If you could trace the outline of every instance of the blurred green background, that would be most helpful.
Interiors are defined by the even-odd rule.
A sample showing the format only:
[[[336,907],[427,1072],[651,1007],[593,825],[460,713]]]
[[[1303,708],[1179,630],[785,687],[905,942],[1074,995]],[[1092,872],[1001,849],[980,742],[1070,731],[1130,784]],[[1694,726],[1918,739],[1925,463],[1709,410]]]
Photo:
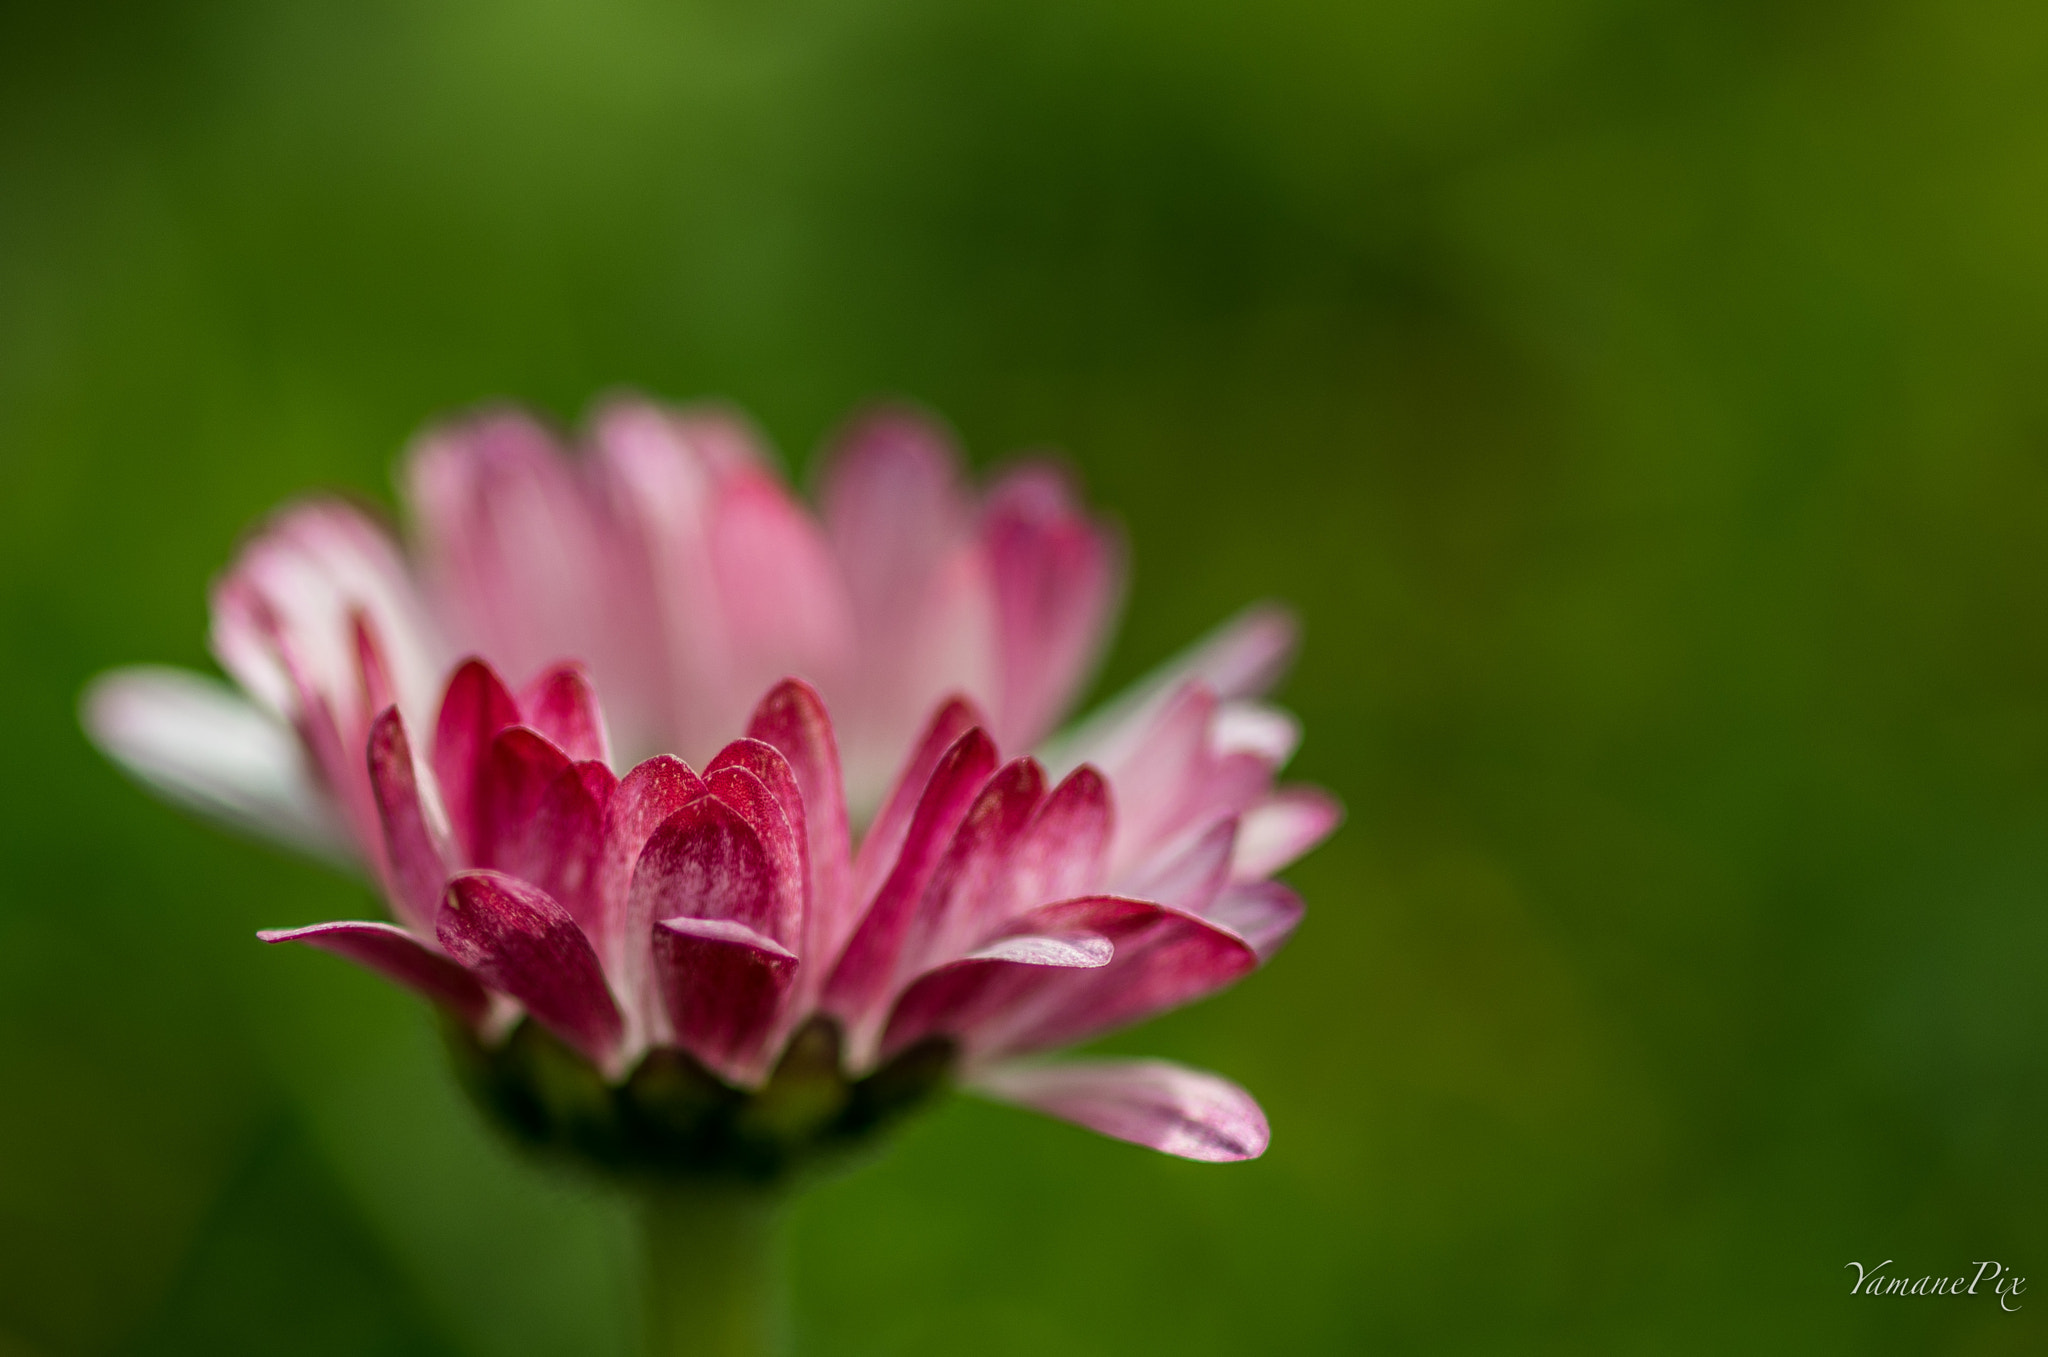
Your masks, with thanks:
[[[251,929],[361,913],[362,888],[191,823],[130,787],[84,745],[72,708],[85,677],[122,661],[203,663],[204,587],[246,524],[308,485],[388,496],[391,459],[427,417],[507,394],[569,419],[612,385],[744,402],[797,465],[856,401],[903,392],[947,413],[980,463],[1030,444],[1065,448],[1134,540],[1136,581],[1105,691],[1257,595],[1295,601],[1309,645],[1284,694],[1310,730],[1295,770],[1345,797],[1350,825],[1292,874],[1313,909],[1292,950],[1230,994],[1107,1044],[1222,1069],[1259,1094],[1277,1129],[1270,1155],[1237,1169],[1183,1164],[1011,1111],[956,1100],[797,1213],[797,1330],[803,1354],[2037,1352],[2048,1338],[2048,908],[2048,9],[2018,0],[1375,0],[1224,5],[1187,0],[215,1],[86,3],[0,9],[0,699],[12,716],[0,796],[0,1354],[624,1354],[633,1255],[619,1209],[545,1181],[498,1147],[454,1097],[418,1006],[328,958],[261,950]],[[1847,1260],[1916,1275],[1993,1259],[2044,1279],[2019,1315],[1977,1298],[1851,1299]]]

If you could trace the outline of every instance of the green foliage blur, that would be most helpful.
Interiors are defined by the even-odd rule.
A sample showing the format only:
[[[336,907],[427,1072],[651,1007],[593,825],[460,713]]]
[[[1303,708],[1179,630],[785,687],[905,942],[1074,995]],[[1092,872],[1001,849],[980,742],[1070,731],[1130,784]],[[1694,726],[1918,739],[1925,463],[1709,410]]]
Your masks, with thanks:
[[[312,486],[388,499],[392,459],[423,420],[508,395],[570,420],[612,386],[743,402],[800,470],[839,418],[872,395],[910,395],[947,414],[980,464],[1036,444],[1063,448],[1127,525],[1137,565],[1127,622],[1097,691],[1109,692],[1253,597],[1291,599],[1309,640],[1284,696],[1310,732],[1293,771],[1342,795],[1350,824],[1291,874],[1312,910],[1291,950],[1230,994],[1104,1044],[1217,1068],[1257,1092],[1276,1127],[1270,1155],[1245,1167],[1191,1166],[1017,1112],[956,1099],[796,1212],[796,1331],[803,1354],[2022,1353],[2048,1332],[2048,9],[2018,0],[1267,0],[687,0],[86,0],[0,8],[0,702],[10,716],[0,798],[0,1355],[628,1353],[634,1255],[623,1209],[519,1162],[459,1102],[419,1005],[328,957],[263,950],[251,930],[363,913],[364,888],[188,821],[130,786],[84,744],[73,706],[87,676],[126,661],[204,664],[204,585],[266,508]],[[2017,1314],[1977,1297],[1851,1297],[1850,1259],[1915,1277],[2002,1263],[2041,1277]]]

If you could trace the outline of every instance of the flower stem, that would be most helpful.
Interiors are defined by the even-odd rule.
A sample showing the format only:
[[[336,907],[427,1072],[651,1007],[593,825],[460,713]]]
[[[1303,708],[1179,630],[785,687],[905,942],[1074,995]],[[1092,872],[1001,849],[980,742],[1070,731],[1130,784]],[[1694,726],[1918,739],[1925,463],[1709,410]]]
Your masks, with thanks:
[[[787,1350],[782,1247],[783,1200],[775,1191],[732,1185],[666,1188],[649,1194],[643,1204],[642,1225],[645,1260],[645,1350],[649,1357],[772,1357]]]

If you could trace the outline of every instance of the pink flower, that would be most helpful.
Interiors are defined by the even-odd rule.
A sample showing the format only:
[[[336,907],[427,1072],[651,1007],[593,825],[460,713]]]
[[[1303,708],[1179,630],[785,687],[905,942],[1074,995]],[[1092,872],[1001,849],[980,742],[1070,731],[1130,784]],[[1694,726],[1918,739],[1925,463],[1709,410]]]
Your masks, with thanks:
[[[612,1089],[630,1089],[649,1052],[683,1051],[735,1090],[760,1090],[827,1019],[841,1081],[875,1080],[919,1051],[943,1048],[967,1085],[1136,1142],[1199,1159],[1248,1158],[1266,1146],[1263,1114],[1234,1084],[1161,1062],[1019,1063],[1206,995],[1255,967],[1292,932],[1302,906],[1270,876],[1332,830],[1339,811],[1321,792],[1273,785],[1298,736],[1290,717],[1253,701],[1292,648],[1291,624],[1257,610],[1054,743],[1042,743],[1092,662],[1117,589],[1116,550],[1048,468],[1023,466],[973,504],[939,435],[905,414],[860,423],[827,463],[821,522],[792,500],[732,419],[619,403],[599,414],[590,453],[572,462],[523,417],[494,414],[422,440],[406,470],[419,525],[415,565],[373,520],[333,500],[287,509],[244,552],[213,593],[213,649],[248,697],[176,670],[117,671],[88,692],[85,721],[104,749],[164,794],[231,822],[367,869],[382,885],[397,923],[345,922],[266,934],[347,955],[434,999],[491,1050],[524,1017],[582,1056]],[[616,690],[620,741],[644,762],[617,761],[595,689]],[[515,695],[492,666],[532,676]]]

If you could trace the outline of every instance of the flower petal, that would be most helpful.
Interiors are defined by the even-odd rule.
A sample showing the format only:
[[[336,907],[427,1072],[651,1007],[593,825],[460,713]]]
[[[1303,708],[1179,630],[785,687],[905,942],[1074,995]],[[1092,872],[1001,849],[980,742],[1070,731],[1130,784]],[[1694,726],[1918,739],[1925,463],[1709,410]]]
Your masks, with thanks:
[[[1230,880],[1234,844],[1238,834],[1238,820],[1234,816],[1220,821],[1119,886],[1128,894],[1190,913],[1201,914]]]
[[[996,751],[988,738],[977,726],[958,738],[938,762],[924,788],[893,865],[837,963],[825,991],[825,1006],[849,1022],[849,1045],[856,1051],[875,1035],[913,912],[956,830],[996,765]]]
[[[1343,810],[1339,802],[1319,789],[1300,785],[1281,789],[1240,816],[1240,827],[1231,868],[1235,880],[1257,880],[1279,871],[1320,843],[1343,821]]]
[[[565,662],[546,669],[520,694],[519,705],[525,724],[540,732],[573,760],[609,762],[609,746],[602,712],[586,670],[579,662]]]
[[[441,675],[446,643],[430,618],[395,542],[382,527],[353,506],[338,500],[314,500],[281,509],[248,543],[212,589],[211,643],[224,668],[261,704],[286,717],[297,716],[304,688],[324,696],[342,728],[363,731],[378,709],[362,702],[355,616],[366,617],[378,639],[399,704],[417,720],[425,717]],[[279,645],[289,649],[299,672],[290,672]]]
[[[853,925],[849,828],[836,744],[832,724],[816,691],[798,679],[783,680],[758,705],[749,724],[748,735],[775,748],[788,763],[801,801],[811,882],[809,928],[800,954],[814,959],[811,971],[821,982],[826,970],[819,960],[836,957]]]
[[[432,930],[448,870],[445,833],[422,793],[410,744],[398,708],[388,707],[372,725],[367,746],[368,769],[383,828],[388,893],[396,911],[408,927],[423,932]]]
[[[226,825],[348,867],[357,863],[349,832],[309,775],[302,747],[288,726],[223,685],[200,675],[170,668],[137,667],[110,671],[94,679],[81,698],[81,724],[98,747],[138,780],[164,798]]]
[[[1037,1110],[1112,1137],[1188,1159],[1209,1162],[1228,1162],[1259,1158],[1270,1142],[1268,1122],[1255,1100],[1237,1085],[1216,1075],[1157,1060],[1089,1060],[1040,1065],[1005,1066],[981,1071],[967,1086],[992,1098]]]
[[[1064,712],[1101,651],[1121,587],[1121,552],[1113,533],[1084,514],[1065,474],[1055,465],[1036,463],[1015,468],[992,488],[985,503],[980,533],[994,592],[999,656],[996,738],[1004,748],[1030,748],[1039,742]]]
[[[1082,931],[1103,935],[1115,946],[1109,965],[1087,970],[1022,967],[995,968],[973,985],[951,977],[947,966],[922,976],[904,992],[888,1022],[884,1056],[936,1031],[953,1037],[970,1063],[1067,1045],[1186,1004],[1224,987],[1257,966],[1256,953],[1238,936],[1205,920],[1149,902],[1110,897],[1093,897],[1041,907],[1017,919],[1010,932],[1055,937]]]
[[[975,952],[929,970],[904,990],[891,1010],[878,1049],[882,1060],[933,1036],[947,1037],[967,1047],[966,1037],[978,1027],[1042,993],[1053,977],[1069,971],[1092,971],[1108,966],[1115,958],[1115,943],[1104,934],[1071,928],[1058,933],[1021,933],[998,939]],[[855,1060],[855,1069],[868,1062]]]
[[[757,1082],[766,1072],[765,1039],[773,1029],[798,967],[798,958],[785,947],[733,920],[684,917],[658,921],[652,939],[654,970],[674,1040],[726,1079],[743,1087]]]
[[[471,658],[459,666],[449,680],[438,712],[431,763],[453,831],[460,849],[474,862],[478,844],[478,824],[473,792],[497,733],[520,722],[519,707],[494,671],[481,660]]]
[[[748,468],[727,476],[717,491],[708,544],[719,595],[720,616],[732,666],[730,680],[740,692],[751,695],[782,675],[801,672],[829,680],[843,674],[853,656],[853,613],[833,556],[816,521],[799,506],[776,476],[762,468]]]
[[[602,924],[597,933],[611,970],[625,976],[635,971],[634,955],[644,955],[644,945],[638,950],[626,946],[628,898],[634,872],[648,839],[682,807],[709,794],[704,782],[681,760],[665,754],[645,761],[629,771],[616,787],[606,810],[599,889]]]
[[[858,649],[855,680],[833,693],[841,727],[849,803],[859,812],[874,805],[890,771],[930,709],[948,693],[964,693],[984,702],[995,695],[996,611],[986,556],[974,532],[974,510],[951,439],[935,422],[909,409],[887,408],[857,418],[827,453],[820,481],[821,515],[848,590]]]
[[[1227,887],[1203,913],[1204,918],[1235,933],[1253,948],[1263,965],[1291,936],[1305,913],[1303,902],[1291,889],[1275,881],[1238,882]]]
[[[620,608],[623,565],[601,496],[549,430],[522,412],[498,407],[428,431],[413,444],[403,468],[404,489],[415,519],[414,539],[425,579],[459,645],[474,648],[510,674],[527,675],[565,655],[578,656],[612,679],[626,662],[616,647],[633,643],[630,619]],[[577,748],[578,757],[600,757]]]
[[[987,780],[960,823],[908,921],[895,961],[892,985],[898,989],[921,972],[963,955],[1005,922],[1000,913],[1008,903],[1007,870],[1016,845],[1044,795],[1044,773],[1033,759],[1012,760]]]
[[[618,1049],[623,1023],[591,944],[566,909],[540,888],[493,871],[470,871],[451,878],[436,922],[439,941],[452,957],[493,986],[521,1001],[537,1020],[603,1068]]]
[[[682,807],[649,838],[634,873],[628,909],[636,934],[643,919],[650,928],[654,921],[679,917],[732,919],[759,933],[771,936],[780,903],[776,871],[761,837],[740,813],[716,796],[705,796]]]
[[[737,812],[755,833],[765,853],[774,881],[774,900],[762,930],[784,945],[800,945],[804,929],[804,897],[806,876],[802,840],[798,828],[791,826],[782,801],[749,768],[730,763],[710,769],[705,778],[712,795]],[[782,776],[793,798],[795,787],[784,766]],[[767,750],[777,764],[781,757]],[[768,748],[750,740],[759,750]]]
[[[1040,757],[1057,773],[1087,761],[1108,769],[1142,739],[1158,709],[1189,683],[1200,683],[1220,700],[1231,701],[1262,695],[1284,671],[1297,643],[1298,627],[1289,611],[1270,603],[1254,605],[1126,689],[1040,751]]]
[[[1084,764],[1070,773],[1042,802],[1016,844],[1005,875],[1008,898],[1001,912],[1006,919],[1042,905],[1099,892],[1105,883],[1107,856],[1114,824],[1109,788],[1097,769]]]
[[[986,726],[980,712],[964,698],[953,697],[936,708],[898,776],[889,795],[863,837],[854,861],[851,909],[862,914],[901,853],[904,840],[934,770],[953,745],[970,729]]]
[[[332,922],[294,929],[262,930],[257,936],[266,943],[297,942],[352,960],[441,1005],[473,1027],[482,1023],[490,1006],[490,996],[479,981],[455,961],[428,948],[407,931],[385,922]]]

